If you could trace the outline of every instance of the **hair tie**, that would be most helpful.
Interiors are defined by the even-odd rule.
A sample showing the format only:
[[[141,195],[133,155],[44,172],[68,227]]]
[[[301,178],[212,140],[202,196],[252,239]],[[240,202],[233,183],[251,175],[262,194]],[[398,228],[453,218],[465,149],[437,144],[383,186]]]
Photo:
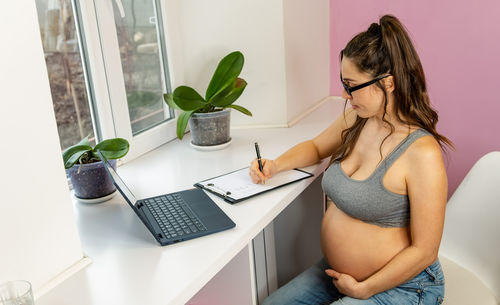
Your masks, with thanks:
[[[368,29],[367,32],[372,33],[370,34],[381,35],[382,33],[381,28],[379,24],[377,23],[372,23]]]

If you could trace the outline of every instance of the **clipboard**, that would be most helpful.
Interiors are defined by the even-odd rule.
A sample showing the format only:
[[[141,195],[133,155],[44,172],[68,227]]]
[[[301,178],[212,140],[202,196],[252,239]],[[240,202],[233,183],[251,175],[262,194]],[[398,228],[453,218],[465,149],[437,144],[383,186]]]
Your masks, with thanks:
[[[195,183],[194,186],[214,194],[222,198],[226,201],[232,204],[236,203],[261,194],[267,192],[271,191],[289,184],[314,176],[313,174],[299,169],[295,169],[279,173],[267,180],[265,184],[254,184],[249,175],[249,166],[241,169],[225,174]]]

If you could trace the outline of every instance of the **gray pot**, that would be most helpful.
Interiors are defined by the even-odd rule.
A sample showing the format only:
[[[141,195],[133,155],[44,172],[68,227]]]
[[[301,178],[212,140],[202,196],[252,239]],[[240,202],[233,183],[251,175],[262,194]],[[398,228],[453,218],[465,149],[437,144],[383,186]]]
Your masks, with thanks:
[[[208,113],[193,113],[189,120],[189,124],[193,145],[202,146],[211,146],[223,144],[228,142],[231,140],[230,135],[230,108],[223,109],[225,110]]]
[[[111,178],[109,176],[105,169],[102,161],[88,164],[75,164],[72,168],[67,169],[67,173],[71,181],[75,196],[82,199],[93,199],[103,197],[113,193],[116,189]],[[109,162],[116,170],[116,160],[109,160]]]

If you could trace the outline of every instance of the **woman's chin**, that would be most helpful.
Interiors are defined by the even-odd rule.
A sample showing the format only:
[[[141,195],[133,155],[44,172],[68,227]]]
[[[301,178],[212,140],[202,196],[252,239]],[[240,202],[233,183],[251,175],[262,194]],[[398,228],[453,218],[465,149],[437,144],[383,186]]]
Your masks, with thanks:
[[[364,112],[359,110],[361,109],[357,108],[353,108],[353,109],[356,113],[358,117],[363,118],[368,118],[371,117]]]

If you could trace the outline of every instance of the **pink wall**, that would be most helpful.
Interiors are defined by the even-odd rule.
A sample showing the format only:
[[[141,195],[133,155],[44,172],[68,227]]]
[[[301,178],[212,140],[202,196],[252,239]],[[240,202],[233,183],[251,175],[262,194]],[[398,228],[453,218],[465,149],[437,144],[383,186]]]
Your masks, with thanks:
[[[474,163],[483,155],[491,151],[500,151],[500,0],[460,1],[434,1],[428,0],[412,1],[390,0],[330,0],[331,10],[331,95],[341,95],[341,86],[338,80],[339,70],[338,53],[354,35],[367,29],[372,22],[377,22],[383,14],[392,14],[399,18],[409,31],[422,62],[426,75],[431,102],[439,114],[438,131],[454,142],[456,150],[450,152],[448,161],[449,197],[451,195]]]

